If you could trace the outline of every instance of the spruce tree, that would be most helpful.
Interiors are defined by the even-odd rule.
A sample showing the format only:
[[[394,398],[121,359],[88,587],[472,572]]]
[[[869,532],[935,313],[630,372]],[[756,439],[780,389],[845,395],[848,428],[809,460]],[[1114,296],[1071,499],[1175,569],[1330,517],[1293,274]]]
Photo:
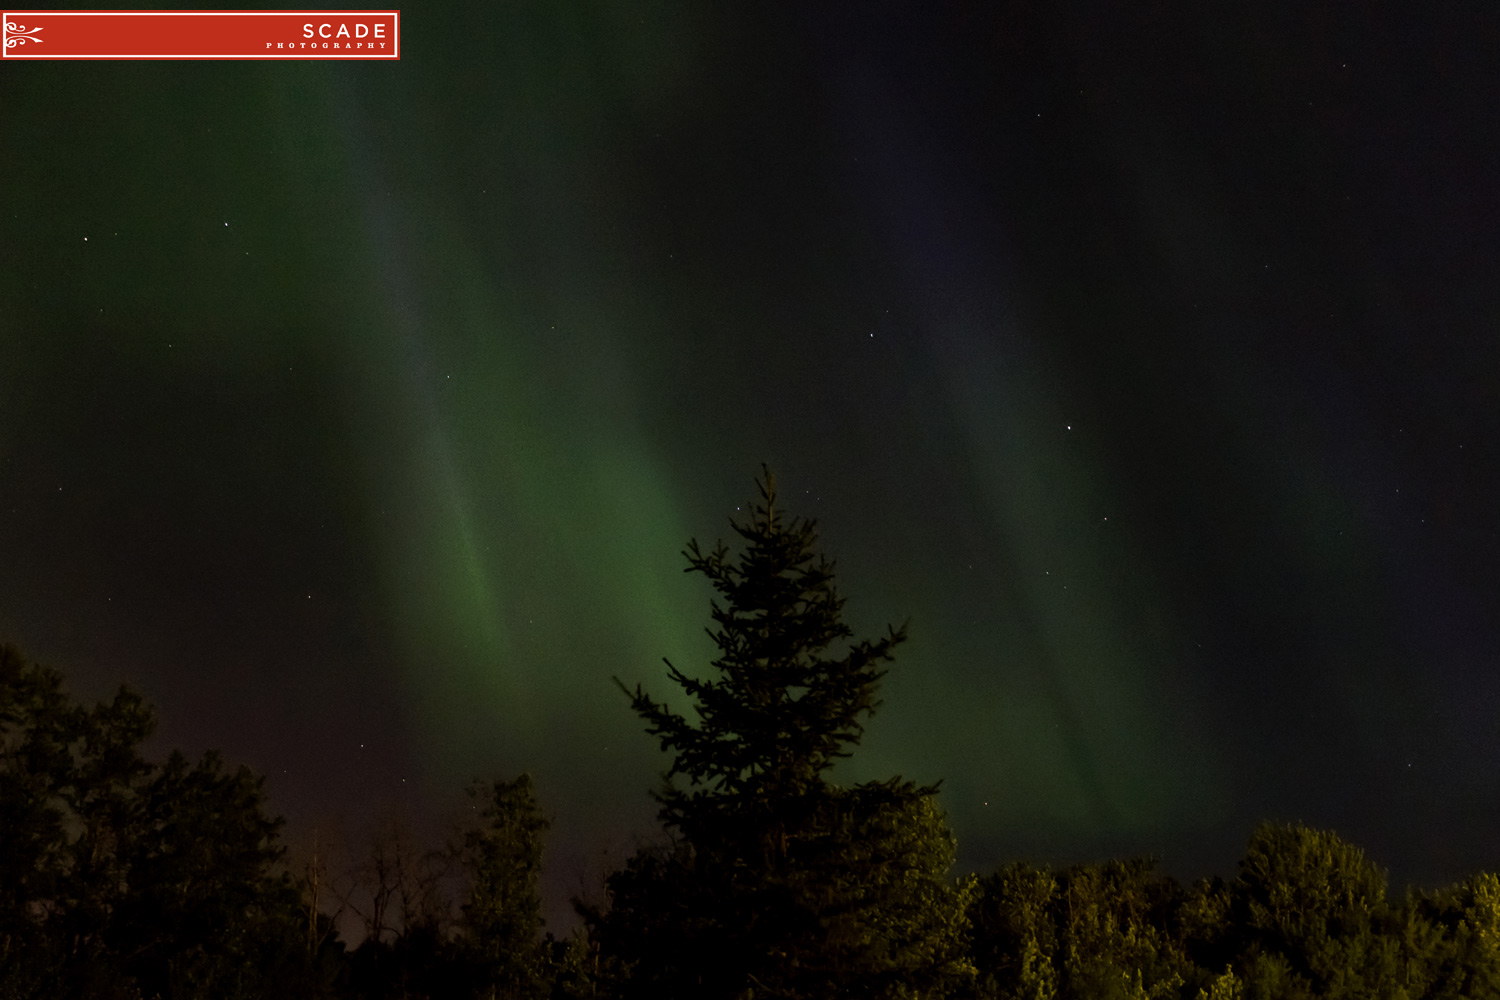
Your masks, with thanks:
[[[834,586],[834,564],[818,552],[815,522],[786,516],[778,507],[774,479],[767,469],[750,519],[730,524],[746,545],[736,558],[723,542],[706,552],[693,540],[686,546],[687,571],[703,574],[718,593],[710,608],[717,654],[708,677],[692,677],[667,662],[669,676],[693,704],[692,719],[636,688],[622,689],[672,762],[658,800],[671,845],[641,852],[609,880],[610,912],[583,911],[606,960],[616,962],[621,996],[684,997],[884,997],[941,995],[970,971],[961,953],[968,889],[946,881],[955,847],[931,788],[898,779],[843,788],[829,782],[827,771],[859,742],[865,720],[876,710],[879,683],[906,629],[891,628],[880,640],[856,639],[842,619],[844,601]]]

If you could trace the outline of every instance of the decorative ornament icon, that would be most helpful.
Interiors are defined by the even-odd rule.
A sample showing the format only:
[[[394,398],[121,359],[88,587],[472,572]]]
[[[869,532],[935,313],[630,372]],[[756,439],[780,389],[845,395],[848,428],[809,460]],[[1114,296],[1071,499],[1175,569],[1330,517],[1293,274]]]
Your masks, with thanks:
[[[41,43],[43,40],[35,34],[44,28],[40,26],[28,29],[18,23],[6,21],[5,26],[5,48],[10,49],[27,42]]]

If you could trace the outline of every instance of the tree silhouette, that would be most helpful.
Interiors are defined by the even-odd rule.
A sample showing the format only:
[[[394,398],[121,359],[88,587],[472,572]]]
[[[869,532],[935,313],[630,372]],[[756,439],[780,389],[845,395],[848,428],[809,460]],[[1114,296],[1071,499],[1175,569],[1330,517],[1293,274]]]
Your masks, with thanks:
[[[530,1000],[547,995],[550,949],[540,938],[543,924],[539,886],[544,837],[550,823],[540,810],[530,775],[524,774],[513,780],[476,784],[469,789],[481,821],[464,832],[459,856],[470,883],[460,922],[461,944],[473,968],[476,997]]]
[[[362,921],[365,938],[350,956],[350,982],[356,994],[371,997],[399,996],[405,998],[459,995],[459,961],[451,940],[454,922],[448,882],[452,880],[452,860],[447,852],[423,848],[401,817],[388,814],[371,829],[366,856],[337,882],[335,892],[343,907]]]
[[[616,680],[672,762],[658,799],[671,846],[642,851],[608,881],[609,912],[580,907],[606,959],[615,963],[615,991],[624,996],[740,997],[937,996],[970,971],[960,952],[967,890],[944,881],[955,849],[931,788],[896,779],[841,789],[826,778],[827,770],[859,741],[893,650],[906,638],[904,626],[877,640],[857,640],[842,619],[843,601],[833,583],[833,563],[818,553],[815,524],[780,512],[773,475],[767,469],[750,519],[730,524],[746,544],[736,559],[722,542],[706,553],[692,540],[685,551],[689,571],[704,574],[719,596],[710,606],[718,655],[707,680],[689,676],[668,662],[669,677],[692,701],[694,720]]]
[[[258,996],[269,971],[297,950],[298,897],[289,879],[274,870],[282,852],[276,841],[281,822],[264,814],[263,780],[242,767],[229,772],[212,752],[193,765],[176,752],[161,766],[143,760],[138,749],[154,728],[154,713],[137,694],[124,687],[109,701],[85,708],[67,697],[58,672],[27,662],[15,648],[0,645],[0,995],[111,997]]]
[[[706,555],[694,539],[687,546],[688,571],[704,574],[726,603],[713,602],[711,615],[719,630],[710,632],[721,654],[712,664],[721,676],[706,681],[687,676],[667,661],[670,677],[693,701],[698,719],[696,724],[646,695],[640,686],[626,694],[664,750],[675,754],[668,776],[687,776],[691,790],[666,792],[663,819],[680,830],[706,802],[741,803],[791,796],[809,790],[838,757],[846,757],[863,732],[862,720],[877,709],[876,692],[884,672],[879,666],[906,637],[904,627],[875,642],[852,642],[844,656],[827,656],[832,645],[853,635],[841,617],[844,601],[833,586],[833,563],[816,552],[815,522],[786,518],[776,507],[774,476],[767,470],[759,486],[762,498],[748,524],[730,523],[748,545],[736,562],[722,542]]]

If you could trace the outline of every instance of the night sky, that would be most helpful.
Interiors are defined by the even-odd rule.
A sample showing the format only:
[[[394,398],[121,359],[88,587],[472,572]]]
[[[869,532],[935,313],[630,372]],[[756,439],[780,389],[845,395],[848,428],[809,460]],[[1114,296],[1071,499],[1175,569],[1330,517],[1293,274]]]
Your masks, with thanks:
[[[436,830],[472,778],[532,773],[554,822],[546,877],[549,915],[656,830],[650,792],[666,764],[610,677],[671,697],[661,656],[691,671],[709,660],[707,585],[682,571],[684,542],[724,537],[763,460],[776,471],[789,510],[818,518],[856,630],[912,623],[863,744],[838,777],[940,779],[965,870],[1153,852],[1179,877],[1230,872],[1255,821],[1282,818],[1336,829],[1390,868],[1396,888],[1500,869],[1500,9],[1480,4],[1418,4],[1403,16],[1357,5],[500,3],[405,8],[401,62],[32,62],[0,71],[0,633],[94,699],[129,681],[161,709],[152,751],[218,749],[262,773],[294,847],[317,825],[356,840],[372,816],[401,813]]]

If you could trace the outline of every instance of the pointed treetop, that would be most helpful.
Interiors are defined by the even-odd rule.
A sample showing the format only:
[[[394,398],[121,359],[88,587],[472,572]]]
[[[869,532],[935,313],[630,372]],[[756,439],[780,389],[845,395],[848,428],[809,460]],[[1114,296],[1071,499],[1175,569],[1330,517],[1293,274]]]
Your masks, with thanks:
[[[669,676],[691,699],[699,721],[695,724],[637,689],[625,691],[663,749],[675,756],[668,776],[685,775],[698,794],[717,795],[753,791],[771,795],[807,789],[861,738],[864,718],[875,712],[882,664],[905,637],[904,627],[877,641],[855,640],[841,616],[844,601],[833,584],[834,563],[818,552],[816,526],[812,519],[784,519],[776,505],[776,482],[771,470],[765,466],[757,484],[762,498],[745,523],[731,518],[731,525],[747,544],[736,559],[722,542],[706,553],[694,539],[686,547],[687,571],[705,575],[719,595],[710,608],[715,627],[708,630],[720,653],[712,663],[718,676],[704,680],[687,676],[668,661]]]

